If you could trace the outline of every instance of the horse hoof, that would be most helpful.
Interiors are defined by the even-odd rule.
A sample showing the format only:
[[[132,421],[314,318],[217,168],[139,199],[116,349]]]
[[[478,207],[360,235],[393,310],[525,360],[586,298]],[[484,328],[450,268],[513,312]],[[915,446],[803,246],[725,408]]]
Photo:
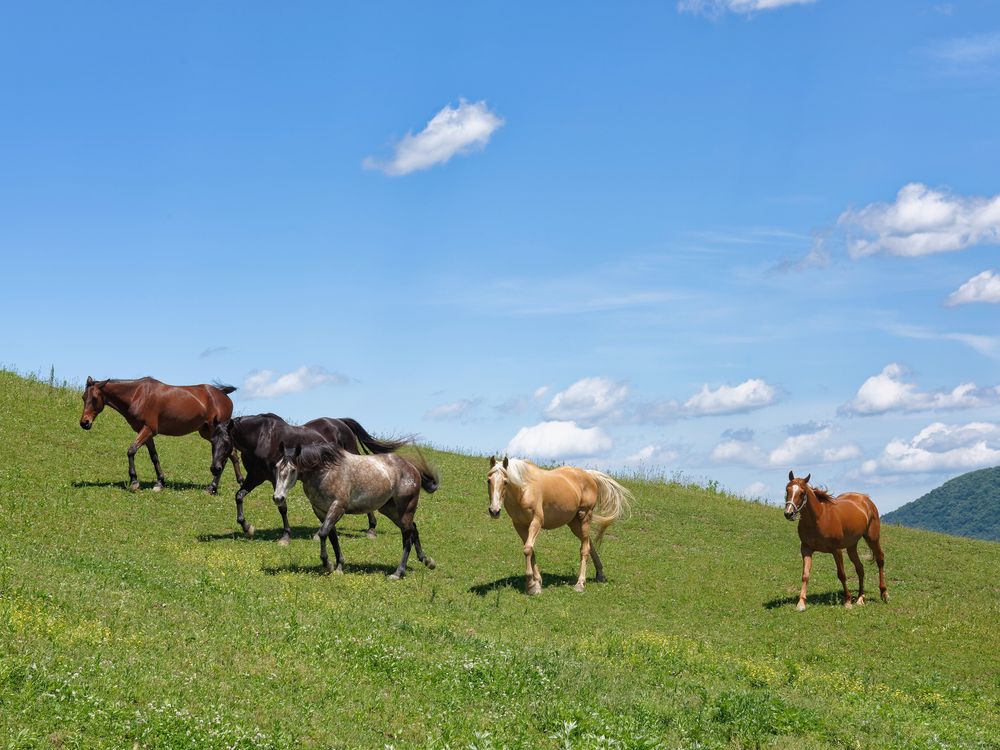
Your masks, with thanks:
[[[888,592],[882,592],[881,597],[883,602],[888,603],[889,601],[889,596]]]
[[[853,604],[849,601],[848,601],[844,603],[844,608],[848,610],[852,609],[853,608]]]
[[[255,532],[255,527],[251,524],[246,527],[244,531],[247,538],[253,539]]]
[[[428,569],[433,570],[436,568],[436,561],[432,558],[426,555],[424,563]]]
[[[574,587],[574,591],[578,593],[583,593],[585,590],[585,586],[581,583],[577,583]]]
[[[153,487],[152,490],[155,492],[159,492],[163,490],[164,489],[164,485],[160,483],[156,483]]]
[[[318,532],[314,534],[312,538],[313,541],[320,541],[320,536]]]
[[[343,575],[344,574],[344,570],[342,565],[337,565],[334,569],[334,573],[339,575]]]
[[[595,580],[599,583],[603,583],[607,582],[607,578],[602,574],[597,576]]]
[[[367,538],[371,539],[375,539],[377,536],[376,531],[373,529],[369,528],[366,532],[366,534]]]
[[[333,572],[334,569],[332,565],[328,562],[324,562],[322,566],[325,573],[329,574]]]
[[[863,596],[859,596],[856,602],[855,601],[856,606],[863,606],[865,602],[864,603],[864,598]]]
[[[807,605],[803,602],[799,602],[796,608],[799,612],[805,611]]]
[[[403,576],[397,572],[395,572],[389,575],[388,574],[388,579],[396,581],[401,580]]]
[[[212,487],[208,487],[204,492],[208,495],[213,496],[217,495],[217,489]]]
[[[290,541],[289,537],[286,535],[287,536],[283,536],[276,542],[280,546],[288,546]]]
[[[541,586],[536,584],[536,585],[529,586],[526,590],[526,594],[530,596],[540,595],[541,591]]]
[[[139,490],[140,488],[140,484],[137,480],[130,483],[129,488],[130,491],[135,492]]]

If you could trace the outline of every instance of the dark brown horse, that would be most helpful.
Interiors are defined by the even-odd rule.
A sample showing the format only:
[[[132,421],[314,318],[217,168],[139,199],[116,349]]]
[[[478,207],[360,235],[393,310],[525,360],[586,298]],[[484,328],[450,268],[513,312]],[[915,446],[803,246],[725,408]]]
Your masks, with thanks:
[[[857,605],[864,605],[864,569],[857,550],[857,544],[863,538],[873,553],[879,572],[879,584],[882,601],[889,602],[884,570],[884,556],[880,543],[880,520],[878,510],[868,495],[857,493],[845,493],[833,498],[826,491],[809,486],[810,475],[797,479],[790,470],[786,493],[785,517],[790,521],[799,517],[798,532],[801,542],[801,553],[803,560],[802,584],[797,609],[802,612],[806,607],[806,594],[814,551],[831,553],[835,558],[838,576],[843,587],[845,608],[852,608],[851,596],[847,583],[842,550],[846,549],[859,578]]]
[[[211,470],[217,481],[228,457],[238,450],[247,473],[236,495],[237,522],[248,537],[253,537],[255,528],[244,519],[243,502],[246,495],[265,481],[274,482],[275,465],[282,455],[277,446],[283,442],[290,447],[331,443],[353,454],[365,452],[376,454],[392,453],[408,443],[404,440],[379,440],[373,437],[354,419],[317,418],[301,426],[291,425],[277,415],[270,413],[243,417],[217,423],[212,439],[213,457]],[[283,501],[277,504],[283,523],[283,534],[278,543],[286,546],[290,539],[290,528],[287,515],[287,506]],[[368,513],[368,536],[374,539],[376,521],[373,513]]]
[[[219,420],[230,419],[234,405],[228,395],[237,389],[233,386],[213,385],[172,386],[149,377],[132,380],[113,380],[95,381],[92,377],[88,377],[83,396],[84,409],[79,424],[85,430],[91,429],[96,418],[106,406],[120,413],[138,435],[127,451],[131,491],[138,490],[139,486],[133,457],[142,446],[146,445],[157,476],[154,492],[161,490],[165,483],[154,441],[155,435],[180,436],[197,431],[205,440],[210,440],[213,425]],[[243,482],[235,454],[230,456],[238,482]],[[217,480],[208,487],[213,493]]]

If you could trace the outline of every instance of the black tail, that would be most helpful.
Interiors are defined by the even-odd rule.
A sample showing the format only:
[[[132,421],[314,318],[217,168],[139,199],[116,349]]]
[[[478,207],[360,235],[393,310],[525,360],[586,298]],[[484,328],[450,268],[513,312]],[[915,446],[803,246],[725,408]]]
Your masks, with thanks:
[[[237,387],[225,384],[218,381],[213,381],[211,385],[221,391],[225,394],[229,394],[236,391]]]
[[[340,418],[340,420],[347,425],[364,449],[373,454],[382,454],[395,452],[411,441],[405,439],[397,440],[379,440],[370,435],[356,420],[349,418]]]
[[[415,467],[421,475],[421,485],[424,490],[429,493],[433,493],[439,488],[440,484],[439,476],[434,468],[428,464],[421,452],[414,445],[412,449],[415,455],[406,455],[405,460]]]

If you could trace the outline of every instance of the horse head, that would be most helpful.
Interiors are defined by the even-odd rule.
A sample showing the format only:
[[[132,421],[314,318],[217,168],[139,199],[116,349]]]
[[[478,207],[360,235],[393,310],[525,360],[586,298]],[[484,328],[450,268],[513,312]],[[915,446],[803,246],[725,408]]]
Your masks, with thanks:
[[[507,471],[509,464],[509,459],[505,456],[499,463],[496,458],[491,456],[490,463],[490,468],[487,475],[488,497],[489,495],[489,513],[492,518],[499,518],[501,511],[503,499],[504,488],[507,481]]]
[[[789,470],[789,481],[786,487],[786,503],[784,513],[787,520],[795,520],[805,505],[807,500],[808,487],[811,477],[811,473],[802,478],[796,478],[793,471]]]
[[[220,421],[216,415],[211,424],[211,434],[210,441],[212,449],[212,459],[210,470],[213,475],[217,477],[222,473],[225,463],[232,454],[234,447],[232,434],[233,420]]]
[[[90,430],[94,422],[105,406],[105,399],[103,391],[104,386],[108,383],[107,379],[103,381],[96,381],[91,377],[88,376],[85,388],[83,394],[83,411],[79,423],[81,427],[86,430]]]
[[[287,495],[297,481],[298,464],[302,451],[301,442],[293,448],[287,447],[282,440],[278,447],[279,458],[275,466],[275,471],[273,499],[274,503],[280,507],[285,506]]]

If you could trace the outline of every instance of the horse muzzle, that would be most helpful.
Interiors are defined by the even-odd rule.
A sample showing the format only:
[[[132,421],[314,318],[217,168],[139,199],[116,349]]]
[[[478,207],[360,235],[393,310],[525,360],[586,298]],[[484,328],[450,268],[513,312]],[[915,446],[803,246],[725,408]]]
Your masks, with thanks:
[[[90,430],[93,424],[92,420],[81,419],[79,423],[81,428],[85,430]]]
[[[499,510],[493,510],[491,507],[489,510],[489,514],[493,519],[497,519],[501,516],[501,511]]]

